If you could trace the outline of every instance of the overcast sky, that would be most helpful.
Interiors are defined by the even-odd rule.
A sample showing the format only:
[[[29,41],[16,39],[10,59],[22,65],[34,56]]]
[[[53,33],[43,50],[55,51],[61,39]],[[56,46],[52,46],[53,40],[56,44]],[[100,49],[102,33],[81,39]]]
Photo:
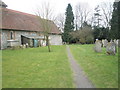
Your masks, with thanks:
[[[38,7],[42,5],[40,4],[44,2],[49,2],[49,3],[53,8],[56,15],[60,13],[65,13],[66,8],[68,3],[70,3],[72,5],[73,9],[77,3],[82,3],[80,2],[87,3],[88,3],[90,8],[94,8],[95,6],[101,2],[112,2],[115,0],[1,0],[7,4],[9,9],[11,9],[24,12],[32,14],[34,14],[34,10]]]

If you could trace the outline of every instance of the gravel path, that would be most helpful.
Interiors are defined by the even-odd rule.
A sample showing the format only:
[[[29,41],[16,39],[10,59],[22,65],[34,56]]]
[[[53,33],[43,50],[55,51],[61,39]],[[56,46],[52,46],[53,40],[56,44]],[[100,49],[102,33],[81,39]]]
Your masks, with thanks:
[[[70,51],[70,49],[68,45],[66,47],[68,56],[71,66],[72,72],[73,70],[74,78],[74,82],[76,86],[76,88],[94,88],[93,84],[89,81],[91,80],[88,80],[87,76],[85,75],[83,71],[77,63],[72,54]]]

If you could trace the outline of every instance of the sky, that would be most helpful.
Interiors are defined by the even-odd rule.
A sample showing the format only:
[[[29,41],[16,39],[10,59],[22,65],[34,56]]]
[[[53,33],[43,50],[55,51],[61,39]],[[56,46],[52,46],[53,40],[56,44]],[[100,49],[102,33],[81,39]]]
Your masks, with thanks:
[[[50,5],[53,9],[54,10],[54,14],[56,15],[60,13],[65,13],[66,9],[66,8],[69,2],[72,6],[73,7],[73,11],[74,11],[75,5],[78,3],[88,3],[89,5],[85,7],[91,8],[91,9],[95,8],[95,6],[99,4],[101,2],[112,2],[115,0],[1,0],[4,2],[9,6],[7,8],[19,11],[24,12],[31,14],[35,14],[35,10],[39,7],[40,7],[42,3],[46,2],[50,4]]]

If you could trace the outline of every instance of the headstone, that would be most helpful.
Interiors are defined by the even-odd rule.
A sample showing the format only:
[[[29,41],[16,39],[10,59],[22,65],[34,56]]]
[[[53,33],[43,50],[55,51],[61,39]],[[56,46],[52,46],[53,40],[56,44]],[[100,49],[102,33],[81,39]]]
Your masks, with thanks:
[[[27,44],[26,42],[26,48],[30,47],[29,46],[28,42]]]
[[[117,40],[116,39],[112,40],[116,43]]]
[[[27,48],[26,47],[25,43],[23,46],[23,49]]]
[[[23,48],[23,45],[20,45],[20,48]]]
[[[118,40],[114,39],[114,41],[117,47],[118,47],[118,41],[120,40],[116,39]]]
[[[104,47],[104,41],[106,40],[102,39],[102,47]]]
[[[113,41],[116,45],[117,47],[117,42],[116,44],[117,40],[115,38]]]
[[[98,41],[98,39],[95,40]]]
[[[119,40],[114,39],[114,42],[116,46],[115,48],[117,48],[115,50],[117,54],[118,41]]]
[[[116,51],[116,46],[115,42],[112,42],[108,43],[106,47],[106,51],[108,55],[115,55],[117,50]]]
[[[111,38],[110,42],[112,43],[113,41]]]
[[[42,40],[42,46],[46,46],[46,40]]]
[[[118,38],[116,41],[116,45],[118,46],[119,40]]]
[[[103,47],[106,47],[108,43],[107,39],[105,39],[103,43]]]
[[[102,47],[101,41],[97,40],[95,43],[94,51],[97,52],[101,52],[102,50],[101,45]]]
[[[120,40],[118,38],[118,48],[120,48]]]

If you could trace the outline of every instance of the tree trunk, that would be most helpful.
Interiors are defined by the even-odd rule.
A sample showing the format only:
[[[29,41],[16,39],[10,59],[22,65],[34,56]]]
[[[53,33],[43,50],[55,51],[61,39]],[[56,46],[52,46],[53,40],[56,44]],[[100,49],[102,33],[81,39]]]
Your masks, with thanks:
[[[48,47],[48,51],[51,52],[51,50],[49,42],[49,36],[46,36],[46,42]]]

